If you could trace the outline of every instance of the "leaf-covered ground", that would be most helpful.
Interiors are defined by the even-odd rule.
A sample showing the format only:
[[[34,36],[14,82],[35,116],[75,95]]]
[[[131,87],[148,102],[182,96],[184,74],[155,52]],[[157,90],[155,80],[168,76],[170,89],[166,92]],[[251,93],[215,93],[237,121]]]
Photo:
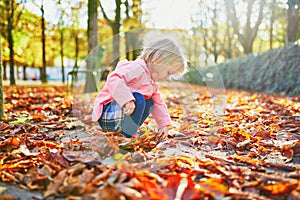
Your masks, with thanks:
[[[26,199],[26,194],[13,193],[10,187],[21,188],[32,193],[31,198],[40,199],[179,199],[300,199],[300,97],[284,97],[268,94],[226,90],[226,94],[210,93],[203,87],[170,82],[162,85],[161,89],[174,122],[167,140],[159,141],[155,140],[156,127],[153,119],[149,118],[141,128],[145,134],[130,141],[115,133],[103,133],[96,123],[91,122],[91,109],[95,94],[71,97],[66,94],[65,87],[33,87],[23,86],[5,88],[5,107],[6,117],[0,124],[0,199]],[[223,108],[217,106],[223,99],[226,104],[224,113],[216,112]]]

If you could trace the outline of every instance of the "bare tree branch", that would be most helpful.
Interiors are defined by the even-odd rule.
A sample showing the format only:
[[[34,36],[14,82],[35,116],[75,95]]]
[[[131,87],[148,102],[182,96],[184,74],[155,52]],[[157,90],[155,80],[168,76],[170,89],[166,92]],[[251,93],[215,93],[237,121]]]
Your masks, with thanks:
[[[110,26],[113,26],[114,22],[113,24],[112,20],[110,20],[105,11],[101,3],[101,0],[98,0],[99,4],[100,7],[103,14],[103,16]]]

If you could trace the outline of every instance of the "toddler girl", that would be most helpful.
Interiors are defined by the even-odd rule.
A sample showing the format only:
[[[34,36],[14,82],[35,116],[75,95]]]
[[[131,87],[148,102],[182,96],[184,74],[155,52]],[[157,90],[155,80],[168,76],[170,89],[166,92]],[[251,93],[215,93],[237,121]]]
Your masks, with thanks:
[[[145,46],[141,55],[134,61],[121,61],[117,64],[116,68],[107,78],[106,84],[96,97],[92,116],[94,121],[98,122],[103,131],[118,132],[122,132],[125,137],[130,138],[137,133],[139,128],[151,113],[157,124],[163,137],[166,137],[168,133],[168,127],[171,123],[170,116],[166,105],[160,94],[158,87],[157,82],[166,80],[172,75],[184,73],[187,65],[185,58],[180,48],[170,39],[162,39]]]

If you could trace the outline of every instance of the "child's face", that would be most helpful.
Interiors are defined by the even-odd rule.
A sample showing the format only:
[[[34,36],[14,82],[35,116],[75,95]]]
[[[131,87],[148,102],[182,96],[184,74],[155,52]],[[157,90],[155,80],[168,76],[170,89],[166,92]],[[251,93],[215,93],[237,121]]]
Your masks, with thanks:
[[[178,73],[179,67],[175,65],[173,66],[167,66],[156,64],[151,64],[149,67],[151,74],[152,80],[156,82],[168,80],[170,77],[170,76],[175,74]]]

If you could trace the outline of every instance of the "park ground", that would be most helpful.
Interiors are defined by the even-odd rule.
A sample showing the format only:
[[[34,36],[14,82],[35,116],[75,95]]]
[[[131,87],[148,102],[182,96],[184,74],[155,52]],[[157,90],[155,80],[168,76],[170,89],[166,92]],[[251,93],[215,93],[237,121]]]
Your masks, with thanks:
[[[160,140],[155,137],[157,129],[151,116],[141,128],[145,135],[126,142],[120,134],[104,133],[91,119],[90,114],[95,94],[83,95],[79,94],[67,95],[65,86],[55,82],[49,82],[50,87],[41,87],[37,84],[19,82],[17,87],[12,87],[5,83],[5,105],[7,116],[0,126],[1,173],[0,194],[1,199],[139,199],[296,199],[300,199],[300,97],[282,96],[271,94],[232,90],[222,92],[204,87],[177,82],[166,82],[161,85],[161,91],[169,108],[173,123],[167,140]],[[225,112],[218,112],[223,108]]]

